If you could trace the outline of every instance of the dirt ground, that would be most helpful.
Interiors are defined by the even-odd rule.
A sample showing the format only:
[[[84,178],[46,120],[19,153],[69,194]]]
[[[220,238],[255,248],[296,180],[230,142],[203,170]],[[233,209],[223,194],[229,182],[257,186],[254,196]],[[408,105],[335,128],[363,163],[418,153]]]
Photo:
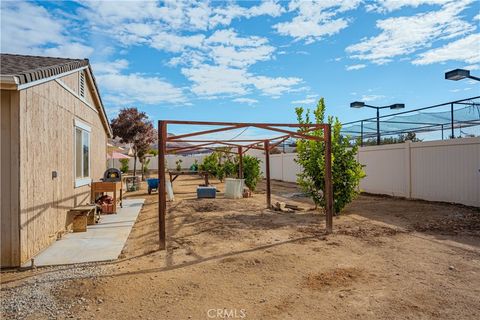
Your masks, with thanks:
[[[480,210],[460,206],[362,195],[346,208],[342,215],[334,218],[334,233],[326,236],[324,217],[319,211],[310,210],[281,213],[265,209],[265,197],[262,184],[252,198],[236,200],[224,199],[222,194],[215,200],[195,200],[195,188],[202,180],[188,176],[177,179],[174,183],[176,200],[168,204],[167,225],[168,251],[158,251],[157,194],[147,195],[144,189],[129,196],[147,199],[119,261],[94,265],[50,268],[2,273],[2,313],[7,318],[41,319],[47,318],[104,319],[480,319]],[[295,183],[273,182],[273,202],[280,200],[307,208],[313,208],[309,200],[298,196]],[[13,298],[22,300],[21,295],[31,295],[32,291],[49,297],[45,303],[33,304],[28,310],[11,308]],[[223,192],[223,185],[214,180],[219,190]]]

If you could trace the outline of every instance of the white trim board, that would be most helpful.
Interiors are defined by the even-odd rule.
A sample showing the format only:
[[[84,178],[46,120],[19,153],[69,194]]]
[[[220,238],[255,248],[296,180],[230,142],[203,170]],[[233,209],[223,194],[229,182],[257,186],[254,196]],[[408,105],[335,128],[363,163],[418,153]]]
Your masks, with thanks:
[[[69,71],[56,75],[46,78],[41,79],[31,82],[30,82],[20,85],[17,86],[17,90],[21,90],[34,86],[53,80],[57,79],[76,72],[83,70],[88,68],[88,66],[84,66],[84,67],[79,68]]]
[[[74,119],[74,124],[75,126],[84,130],[90,133],[91,132],[91,128],[90,125],[89,125],[84,122],[77,119]]]
[[[56,82],[66,90],[77,98],[98,114],[98,110],[82,97],[80,96],[64,82],[62,80],[58,79],[54,79],[55,83]]]

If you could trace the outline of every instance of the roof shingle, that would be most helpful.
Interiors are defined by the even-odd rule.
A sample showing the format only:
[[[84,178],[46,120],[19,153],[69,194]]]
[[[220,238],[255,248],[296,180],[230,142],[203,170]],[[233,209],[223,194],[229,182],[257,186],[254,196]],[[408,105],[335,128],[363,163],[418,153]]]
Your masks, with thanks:
[[[0,71],[1,75],[11,75],[19,77],[19,84],[23,84],[53,76],[73,70],[89,65],[89,59],[73,59],[35,56],[8,54],[1,53],[0,56]]]

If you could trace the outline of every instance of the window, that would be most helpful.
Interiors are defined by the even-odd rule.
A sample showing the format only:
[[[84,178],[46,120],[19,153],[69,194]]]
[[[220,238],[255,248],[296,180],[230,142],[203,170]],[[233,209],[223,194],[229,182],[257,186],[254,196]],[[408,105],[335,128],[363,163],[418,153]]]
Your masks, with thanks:
[[[79,121],[75,120],[74,140],[75,142],[75,187],[82,186],[91,183],[90,174],[90,127]]]

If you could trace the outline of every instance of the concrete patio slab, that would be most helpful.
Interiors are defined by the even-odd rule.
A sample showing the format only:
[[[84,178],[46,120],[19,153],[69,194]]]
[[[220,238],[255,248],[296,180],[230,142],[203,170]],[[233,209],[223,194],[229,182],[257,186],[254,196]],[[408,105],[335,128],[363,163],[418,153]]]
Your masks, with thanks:
[[[114,260],[118,258],[126,242],[132,228],[144,203],[145,199],[128,199],[123,201],[123,208],[120,209],[117,214],[103,215],[99,224],[88,226],[86,232],[70,233],[54,243],[35,257],[35,266],[44,266],[70,264],[90,262],[107,261]],[[29,261],[26,266],[30,265]]]

